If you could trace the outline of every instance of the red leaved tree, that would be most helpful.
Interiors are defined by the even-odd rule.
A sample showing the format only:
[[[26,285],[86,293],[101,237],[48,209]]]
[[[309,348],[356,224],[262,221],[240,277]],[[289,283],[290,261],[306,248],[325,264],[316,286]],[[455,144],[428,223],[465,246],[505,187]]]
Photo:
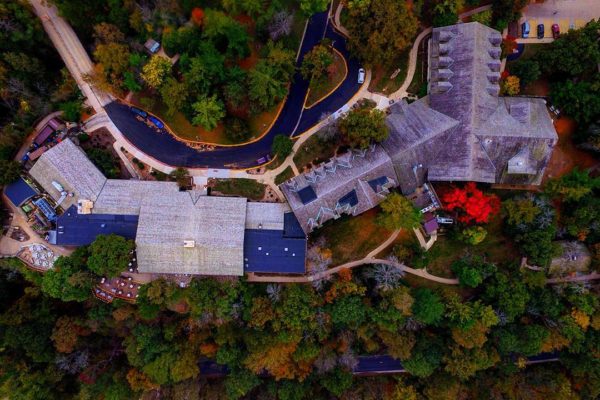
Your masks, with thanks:
[[[454,213],[459,221],[466,224],[477,223],[487,223],[491,217],[499,212],[500,208],[500,201],[498,197],[494,195],[486,195],[480,190],[476,186],[475,182],[468,182],[463,188],[455,187],[442,195],[441,199],[445,209],[446,210]]]
[[[200,8],[196,7],[192,10],[191,14],[191,18],[192,22],[198,26],[201,26],[203,22],[204,15],[204,11]]]

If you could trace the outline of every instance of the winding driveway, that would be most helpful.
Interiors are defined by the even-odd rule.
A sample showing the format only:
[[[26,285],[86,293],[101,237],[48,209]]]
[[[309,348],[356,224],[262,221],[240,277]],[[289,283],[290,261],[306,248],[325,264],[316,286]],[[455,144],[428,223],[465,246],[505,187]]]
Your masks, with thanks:
[[[325,37],[331,39],[334,47],[347,59],[348,71],[346,79],[332,94],[311,109],[304,109],[304,101],[308,90],[309,82],[303,79],[299,71],[295,74],[283,108],[277,119],[269,131],[256,142],[234,147],[218,147],[209,151],[203,151],[191,148],[167,133],[159,133],[134,118],[127,105],[115,101],[105,106],[106,111],[112,121],[121,132],[124,138],[135,147],[157,161],[166,165],[193,168],[218,168],[241,169],[259,166],[258,159],[270,154],[273,140],[277,134],[284,134],[293,137],[305,132],[320,121],[323,114],[335,112],[344,106],[362,86],[356,82],[360,66],[357,60],[351,58],[347,48],[345,38],[337,32],[329,23],[329,12],[323,12],[314,15],[309,19],[305,35],[300,48],[297,64],[299,68],[305,55]]]

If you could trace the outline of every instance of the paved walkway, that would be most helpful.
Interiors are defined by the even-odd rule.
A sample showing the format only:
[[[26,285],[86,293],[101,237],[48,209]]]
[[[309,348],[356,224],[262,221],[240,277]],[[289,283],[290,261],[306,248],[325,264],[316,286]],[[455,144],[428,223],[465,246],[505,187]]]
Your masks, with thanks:
[[[429,280],[444,284],[457,285],[459,281],[456,279],[444,278],[429,274],[425,269],[414,269],[395,261],[384,259],[379,259],[375,256],[380,253],[392,243],[396,239],[401,230],[396,230],[382,243],[376,248],[367,254],[365,258],[349,262],[312,275],[292,277],[284,276],[268,276],[258,275],[254,273],[248,273],[247,278],[248,282],[264,282],[287,283],[307,283],[319,280],[337,273],[344,269],[351,269],[369,264],[386,264],[397,268],[403,271],[423,278]]]
[[[594,272],[587,275],[576,276],[572,277],[556,278],[547,279],[546,283],[551,284],[559,283],[574,282],[581,282],[600,279],[600,272]]]
[[[70,26],[63,18],[58,15],[58,11],[55,6],[44,0],[29,0],[35,12],[41,20],[45,29],[68,69],[82,91],[90,106],[97,112],[102,111],[104,105],[108,104],[113,100],[110,95],[99,91],[86,82],[84,77],[93,71],[93,65],[89,56],[83,47],[76,34]]]

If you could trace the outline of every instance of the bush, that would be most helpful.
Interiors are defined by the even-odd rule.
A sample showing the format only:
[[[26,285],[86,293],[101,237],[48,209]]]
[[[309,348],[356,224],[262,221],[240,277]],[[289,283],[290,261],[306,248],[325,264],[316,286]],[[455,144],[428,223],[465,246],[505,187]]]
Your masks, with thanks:
[[[82,109],[81,101],[75,100],[73,101],[65,102],[60,104],[59,107],[63,114],[63,118],[68,121],[77,122],[81,119]]]
[[[292,152],[293,148],[293,141],[287,136],[280,134],[275,136],[272,146],[272,153],[279,158],[283,160]]]
[[[80,143],[85,143],[89,141],[90,140],[90,136],[86,133],[82,133],[78,135],[77,138],[78,139]]]
[[[241,118],[232,117],[225,119],[225,135],[231,142],[236,143],[240,143],[246,141],[250,136],[250,129],[246,121]]]

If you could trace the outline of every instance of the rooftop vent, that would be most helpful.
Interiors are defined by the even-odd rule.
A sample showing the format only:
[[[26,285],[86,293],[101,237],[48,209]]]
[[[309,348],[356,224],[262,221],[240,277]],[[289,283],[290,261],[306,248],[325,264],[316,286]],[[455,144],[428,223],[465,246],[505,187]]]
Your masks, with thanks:
[[[493,73],[488,73],[487,76],[488,81],[493,84],[497,84],[499,82],[500,76],[499,74]]]
[[[501,87],[498,84],[492,85],[486,87],[486,91],[492,96],[496,96],[496,98],[499,94],[500,88]]]
[[[452,77],[453,73],[450,69],[444,68],[440,69],[438,69],[438,79],[441,80],[446,81],[450,79]]]
[[[441,43],[448,42],[453,36],[452,32],[448,30],[444,30],[439,32],[439,40]]]
[[[439,53],[443,55],[445,55],[449,53],[450,47],[448,43],[440,43],[439,46]]]
[[[501,54],[501,49],[497,47],[490,49],[488,52],[490,56],[494,59],[499,59]]]
[[[450,82],[444,81],[437,81],[433,86],[433,90],[437,93],[444,93],[449,91],[453,86]]]
[[[494,72],[500,72],[501,62],[496,60],[492,61],[487,64],[490,70]]]
[[[195,240],[184,240],[184,248],[194,248],[195,246]]]
[[[502,39],[501,35],[496,34],[492,34],[489,38],[489,41],[492,45],[497,47],[501,45]]]
[[[453,60],[453,59],[449,57],[444,56],[439,58],[439,66],[444,68],[448,67],[452,64]]]

